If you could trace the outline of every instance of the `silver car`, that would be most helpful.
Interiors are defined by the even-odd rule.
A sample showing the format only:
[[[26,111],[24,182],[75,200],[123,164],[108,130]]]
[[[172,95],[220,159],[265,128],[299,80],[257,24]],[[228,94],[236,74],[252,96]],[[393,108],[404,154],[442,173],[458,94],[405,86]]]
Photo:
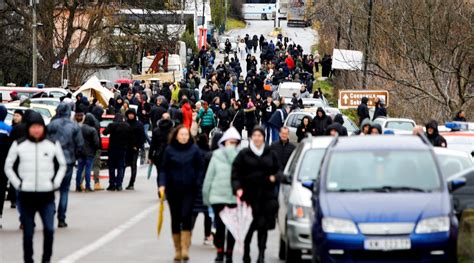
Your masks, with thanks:
[[[280,245],[279,258],[288,262],[297,262],[301,260],[302,255],[310,253],[312,248],[311,233],[311,224],[310,220],[312,212],[312,192],[304,186],[313,184],[317,177],[321,162],[327,148],[334,138],[332,137],[319,137],[317,138],[308,138],[302,141],[292,154],[284,171],[284,175],[279,194],[279,201],[278,224],[280,232]]]

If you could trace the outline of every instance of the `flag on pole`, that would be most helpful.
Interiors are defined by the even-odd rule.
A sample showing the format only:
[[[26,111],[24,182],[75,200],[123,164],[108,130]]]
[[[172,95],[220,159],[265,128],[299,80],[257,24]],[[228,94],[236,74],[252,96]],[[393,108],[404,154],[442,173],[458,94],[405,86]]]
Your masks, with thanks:
[[[62,60],[62,65],[68,65],[68,59],[66,55]]]

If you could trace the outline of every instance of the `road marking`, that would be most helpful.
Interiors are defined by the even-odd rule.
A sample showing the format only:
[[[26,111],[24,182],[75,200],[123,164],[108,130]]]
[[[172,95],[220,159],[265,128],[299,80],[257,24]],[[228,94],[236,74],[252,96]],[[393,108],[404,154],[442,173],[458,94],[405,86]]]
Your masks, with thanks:
[[[157,209],[157,205],[153,205],[130,219],[126,222],[117,227],[95,241],[84,247],[80,249],[68,256],[58,261],[61,263],[73,263],[78,261],[84,257],[99,249],[108,243],[112,241],[128,229],[132,227],[138,223],[146,217],[151,213]]]

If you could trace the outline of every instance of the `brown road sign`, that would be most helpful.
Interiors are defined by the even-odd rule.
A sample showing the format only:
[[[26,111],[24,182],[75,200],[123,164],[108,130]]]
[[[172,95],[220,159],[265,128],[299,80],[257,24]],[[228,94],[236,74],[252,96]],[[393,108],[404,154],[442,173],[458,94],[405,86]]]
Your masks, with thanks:
[[[363,97],[367,97],[369,99],[368,106],[373,108],[375,105],[375,98],[379,98],[384,99],[386,105],[388,106],[389,102],[389,92],[382,90],[341,90],[339,93],[338,107],[341,109],[357,108],[360,104]]]

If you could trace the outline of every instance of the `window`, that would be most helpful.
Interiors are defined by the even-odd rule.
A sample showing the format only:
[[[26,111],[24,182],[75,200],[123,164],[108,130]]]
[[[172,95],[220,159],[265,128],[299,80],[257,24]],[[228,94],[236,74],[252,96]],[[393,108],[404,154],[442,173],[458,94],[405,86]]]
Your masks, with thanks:
[[[388,129],[403,130],[408,131],[412,131],[414,127],[414,125],[412,122],[400,121],[390,121],[386,123],[386,128]]]
[[[441,168],[444,178],[447,178],[451,176],[468,168],[473,166],[473,162],[466,156],[457,156],[444,154],[441,154],[437,155]]]
[[[352,152],[336,152],[332,155],[328,166],[326,187],[328,191],[353,191],[376,190],[399,188],[414,188],[429,191],[439,189],[441,184],[436,164],[432,154],[428,151],[378,151],[374,152],[362,151],[354,151]]]
[[[296,127],[292,125],[293,121],[294,120],[296,115],[294,114],[293,114],[289,116],[286,123],[288,127]]]
[[[296,168],[297,165],[303,148],[304,144],[300,144],[296,149],[292,155],[291,160],[290,159],[285,169],[286,172],[285,173],[286,175],[290,175],[292,177],[295,172]]]
[[[59,98],[65,95],[63,92],[56,91],[52,91],[48,93],[51,95],[53,95],[54,98]]]
[[[325,153],[326,149],[313,149],[306,152],[302,160],[298,174],[298,180],[302,182],[307,182],[316,180],[316,179],[318,175],[321,163]]]

